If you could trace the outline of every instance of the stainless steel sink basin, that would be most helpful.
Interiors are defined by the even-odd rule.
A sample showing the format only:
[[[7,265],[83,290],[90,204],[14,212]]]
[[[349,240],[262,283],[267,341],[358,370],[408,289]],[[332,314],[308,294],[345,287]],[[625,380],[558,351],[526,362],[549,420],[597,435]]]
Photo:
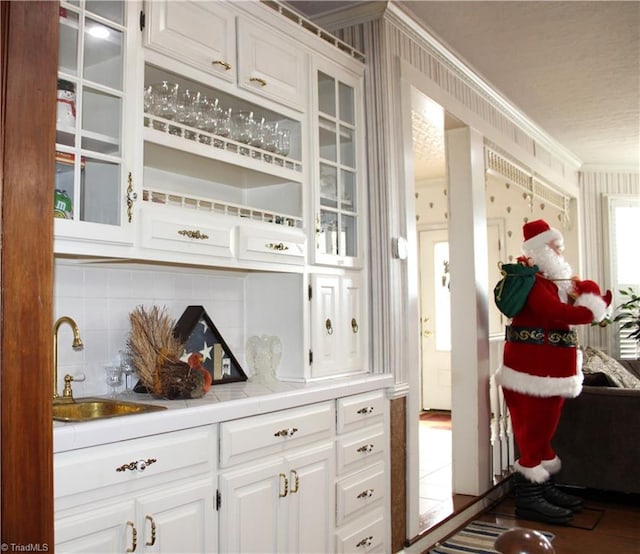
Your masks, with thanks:
[[[94,398],[80,398],[68,403],[57,403],[53,405],[53,419],[58,421],[75,422],[89,421],[93,420],[145,413],[156,411],[165,410],[167,407],[140,403],[124,401],[116,399]]]

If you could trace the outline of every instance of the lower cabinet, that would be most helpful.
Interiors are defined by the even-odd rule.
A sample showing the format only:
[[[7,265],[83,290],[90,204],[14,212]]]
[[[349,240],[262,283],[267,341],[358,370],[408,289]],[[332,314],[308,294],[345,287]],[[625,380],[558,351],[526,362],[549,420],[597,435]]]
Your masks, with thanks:
[[[201,554],[289,553],[304,554],[362,552],[388,552],[389,533],[388,403],[383,390],[379,390],[167,433],[54,454],[55,526],[55,550],[57,554],[72,553],[102,554],[152,552]]]
[[[324,441],[311,446],[298,449],[222,472],[219,479],[220,487],[220,551],[238,553],[260,552],[265,554],[278,552],[313,553],[332,551],[333,500],[334,450],[333,441]]]
[[[158,487],[147,493],[143,491],[139,495],[123,495],[98,508],[89,507],[79,510],[72,510],[66,515],[60,515],[55,519],[56,553],[75,552],[112,554],[118,552],[165,552],[169,553],[186,552],[215,552],[217,548],[216,532],[217,528],[214,502],[215,492],[211,478],[174,486]]]
[[[112,554],[118,552],[190,552],[217,553],[217,524],[215,484],[217,441],[216,426],[211,425],[54,454],[54,469],[55,552],[62,553]]]

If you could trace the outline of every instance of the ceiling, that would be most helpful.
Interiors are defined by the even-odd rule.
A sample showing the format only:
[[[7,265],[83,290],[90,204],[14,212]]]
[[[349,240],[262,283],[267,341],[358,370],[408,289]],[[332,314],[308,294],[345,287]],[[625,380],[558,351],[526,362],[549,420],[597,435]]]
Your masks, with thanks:
[[[614,169],[640,171],[640,1],[436,1],[424,0],[393,2],[421,23],[488,83],[548,134],[588,166],[603,166]],[[297,1],[289,3],[312,19],[333,13],[340,9],[370,2]]]

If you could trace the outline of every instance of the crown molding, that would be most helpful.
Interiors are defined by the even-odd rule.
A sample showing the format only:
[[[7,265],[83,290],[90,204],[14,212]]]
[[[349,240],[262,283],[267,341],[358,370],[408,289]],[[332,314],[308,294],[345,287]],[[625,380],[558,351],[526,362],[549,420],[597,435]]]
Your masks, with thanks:
[[[637,165],[631,164],[596,164],[588,163],[582,165],[579,171],[583,174],[588,173],[606,173],[629,174],[640,175],[640,169]]]

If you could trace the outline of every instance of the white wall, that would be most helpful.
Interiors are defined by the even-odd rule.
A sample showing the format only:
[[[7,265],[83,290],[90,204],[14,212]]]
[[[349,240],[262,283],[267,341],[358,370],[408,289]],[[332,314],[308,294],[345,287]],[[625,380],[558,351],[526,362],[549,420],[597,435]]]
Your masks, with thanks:
[[[54,287],[54,320],[63,315],[70,316],[77,322],[84,345],[83,350],[77,352],[71,349],[72,335],[70,327],[66,325],[60,327],[58,345],[58,371],[59,391],[65,374],[85,375],[87,380],[73,384],[74,396],[83,396],[108,393],[108,389],[103,377],[103,365],[118,360],[118,350],[124,347],[129,333],[129,313],[138,305],[167,307],[169,315],[177,320],[188,305],[202,305],[245,370],[244,357],[244,275],[186,268],[164,268],[153,266],[102,264],[80,264],[58,259],[55,264]]]

